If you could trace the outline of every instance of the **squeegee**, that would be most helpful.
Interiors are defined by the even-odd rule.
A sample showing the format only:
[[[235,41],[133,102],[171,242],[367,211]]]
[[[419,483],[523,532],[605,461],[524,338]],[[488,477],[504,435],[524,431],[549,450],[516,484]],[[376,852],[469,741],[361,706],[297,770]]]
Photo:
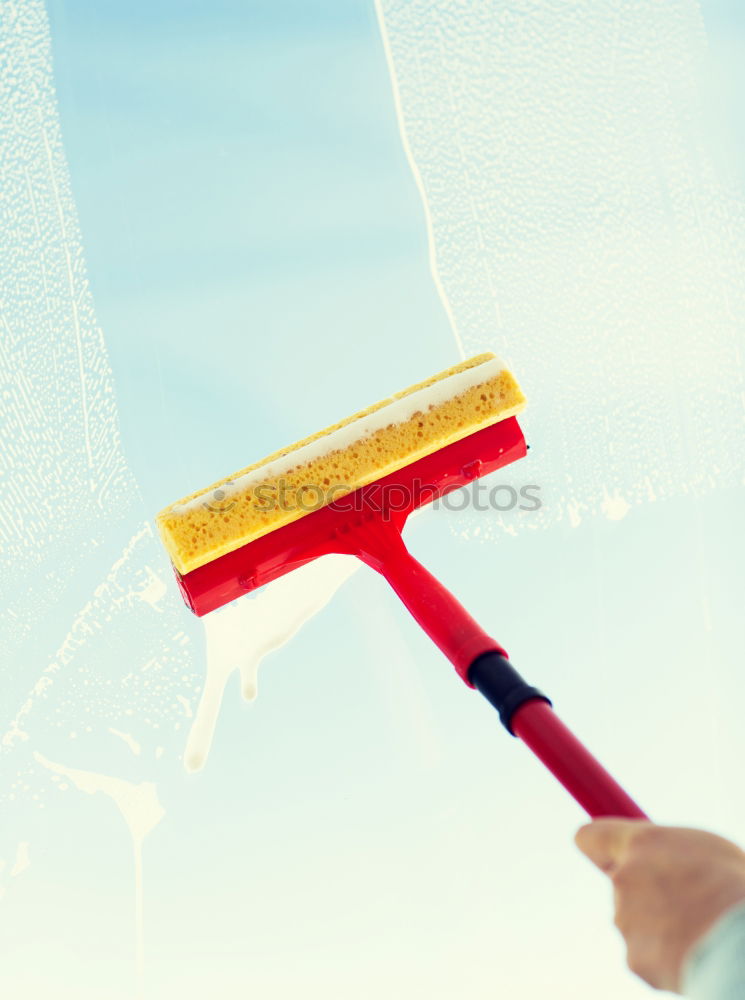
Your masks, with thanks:
[[[545,693],[527,683],[513,667],[504,648],[480,627],[451,593],[408,550],[401,536],[408,516],[420,507],[526,456],[527,446],[516,416],[526,403],[515,377],[500,359],[489,353],[475,356],[184,498],[161,511],[156,521],[186,604],[200,617],[325,554],[354,554],[388,581],[410,613],[453,665],[465,684],[478,690],[495,707],[506,730],[527,745],[591,817],[612,816],[645,819],[643,811],[558,717]]]

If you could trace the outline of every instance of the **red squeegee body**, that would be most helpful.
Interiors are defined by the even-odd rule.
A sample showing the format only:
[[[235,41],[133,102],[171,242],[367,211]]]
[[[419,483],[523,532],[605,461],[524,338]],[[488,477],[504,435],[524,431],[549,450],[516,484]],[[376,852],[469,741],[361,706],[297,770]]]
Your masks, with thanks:
[[[516,418],[512,417],[479,431],[416,461],[383,478],[343,496],[184,575],[175,572],[185,601],[196,615],[202,616],[320,556],[331,553],[350,553],[354,547],[354,538],[362,526],[378,521],[389,524],[400,533],[409,514],[423,505],[525,456],[527,447]]]

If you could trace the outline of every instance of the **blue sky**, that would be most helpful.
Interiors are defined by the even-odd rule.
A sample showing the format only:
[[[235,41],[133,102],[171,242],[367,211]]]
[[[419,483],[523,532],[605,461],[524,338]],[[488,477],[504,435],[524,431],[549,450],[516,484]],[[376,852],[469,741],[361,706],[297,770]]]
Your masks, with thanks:
[[[96,309],[113,368],[125,453],[148,511],[458,360],[455,343],[429,273],[424,215],[398,133],[387,67],[371,3],[358,0],[119,4],[49,0],[61,123]],[[331,605],[264,666],[256,705],[245,706],[231,685],[207,770],[193,777],[171,768],[160,791],[168,816],[145,846],[147,996],[164,997],[252,991],[271,1000],[292,996],[491,996],[630,999],[648,992],[627,974],[610,920],[609,892],[570,843],[583,815],[428,645],[378,579],[365,570],[355,576]],[[412,548],[502,640],[528,678],[548,691],[561,713],[656,819],[702,826],[745,840],[745,803],[741,795],[741,614],[745,596],[741,490],[638,506],[621,522],[592,518],[482,544],[462,541],[459,516],[440,510],[411,525]],[[59,996],[131,996],[131,863],[125,828],[107,803],[81,796],[39,822],[28,888],[13,904],[16,953],[6,973],[25,981],[23,942],[33,936],[54,951]],[[745,127],[739,114],[744,16],[738,4],[704,4],[711,45],[712,152],[735,191],[745,180]],[[183,626],[200,650],[201,633],[184,608]],[[95,939],[99,958],[88,962],[83,943]],[[93,766],[79,757],[71,746],[70,765]]]

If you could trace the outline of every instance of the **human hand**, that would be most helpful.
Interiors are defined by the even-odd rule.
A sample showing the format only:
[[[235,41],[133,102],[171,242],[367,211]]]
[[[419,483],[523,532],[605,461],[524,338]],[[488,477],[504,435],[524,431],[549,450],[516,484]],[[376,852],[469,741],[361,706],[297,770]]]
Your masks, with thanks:
[[[679,992],[684,961],[693,946],[724,912],[745,899],[745,852],[729,841],[710,833],[694,829],[659,826],[639,820],[601,819],[579,828],[575,838],[576,846],[613,881],[615,900],[615,923],[626,942],[629,968],[655,988]]]

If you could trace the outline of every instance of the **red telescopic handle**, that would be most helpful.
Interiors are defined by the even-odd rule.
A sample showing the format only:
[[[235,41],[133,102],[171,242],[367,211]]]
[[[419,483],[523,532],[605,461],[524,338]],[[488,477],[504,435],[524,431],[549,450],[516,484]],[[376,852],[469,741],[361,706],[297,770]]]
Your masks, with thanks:
[[[399,527],[374,518],[356,529],[349,549],[384,576],[418,623],[452,662],[460,676],[469,686],[477,688],[498,710],[504,726],[525,743],[592,818],[605,817],[648,818],[643,811],[554,713],[548,699],[538,690],[528,685],[510,664],[502,647],[483,630],[450,592],[407,551],[399,532]]]
[[[592,818],[615,817],[634,819],[649,819],[646,814],[574,735],[545,701],[534,699],[525,702],[513,713],[511,724],[512,730],[534,753]]]
[[[468,671],[475,658],[487,652],[493,652],[508,656],[500,644],[485,632],[448,589],[408,552],[398,534],[394,534],[383,562],[375,567],[386,579],[417,622],[452,663],[464,681],[473,687],[468,677]]]

